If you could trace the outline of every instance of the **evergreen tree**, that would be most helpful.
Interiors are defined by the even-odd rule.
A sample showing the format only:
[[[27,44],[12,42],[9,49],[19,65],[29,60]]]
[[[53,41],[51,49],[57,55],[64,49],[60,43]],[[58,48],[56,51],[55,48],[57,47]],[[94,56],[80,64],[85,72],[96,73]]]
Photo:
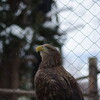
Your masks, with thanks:
[[[50,11],[52,7],[55,3],[53,0],[1,0],[0,3],[0,88],[10,88],[14,89],[19,88],[30,89],[26,87],[27,81],[23,82],[24,79],[27,78],[34,77],[35,74],[39,64],[41,60],[40,56],[36,54],[35,49],[36,45],[44,44],[45,43],[49,43],[61,48],[62,44],[59,40],[61,36],[61,33],[58,32],[58,26],[56,25],[53,26],[55,27],[48,27],[44,24],[47,22],[50,23],[52,20],[51,16],[48,17],[47,15]],[[17,96],[15,95],[1,95],[0,93],[0,100],[17,100]]]

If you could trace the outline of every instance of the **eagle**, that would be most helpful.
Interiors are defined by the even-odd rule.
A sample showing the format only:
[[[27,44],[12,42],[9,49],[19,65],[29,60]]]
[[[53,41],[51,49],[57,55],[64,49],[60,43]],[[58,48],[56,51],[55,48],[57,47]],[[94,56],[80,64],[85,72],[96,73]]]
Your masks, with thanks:
[[[70,73],[66,71],[62,65],[62,62],[60,52],[56,49],[57,48],[49,44],[45,44],[43,45],[37,46],[36,48],[36,52],[40,52],[41,59],[41,63],[40,64],[37,72],[36,73],[34,80],[35,89],[36,93],[36,99],[39,100],[84,100],[83,97],[81,90],[78,84],[75,79]]]

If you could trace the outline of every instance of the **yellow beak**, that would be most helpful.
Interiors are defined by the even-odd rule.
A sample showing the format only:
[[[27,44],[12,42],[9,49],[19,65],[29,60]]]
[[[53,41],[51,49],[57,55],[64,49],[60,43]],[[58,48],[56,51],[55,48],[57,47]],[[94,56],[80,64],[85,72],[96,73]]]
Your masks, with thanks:
[[[36,48],[36,52],[45,51],[45,47],[44,49],[43,45],[38,46]]]

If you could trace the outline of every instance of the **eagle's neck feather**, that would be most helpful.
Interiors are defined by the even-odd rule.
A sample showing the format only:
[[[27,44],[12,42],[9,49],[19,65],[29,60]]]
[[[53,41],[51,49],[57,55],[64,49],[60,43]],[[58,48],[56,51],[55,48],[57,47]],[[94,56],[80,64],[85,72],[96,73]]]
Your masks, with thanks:
[[[53,57],[49,58],[51,57],[49,57],[42,59],[42,60],[39,67],[42,68],[52,68],[56,67],[61,66],[61,62],[59,58],[57,59],[56,59]]]

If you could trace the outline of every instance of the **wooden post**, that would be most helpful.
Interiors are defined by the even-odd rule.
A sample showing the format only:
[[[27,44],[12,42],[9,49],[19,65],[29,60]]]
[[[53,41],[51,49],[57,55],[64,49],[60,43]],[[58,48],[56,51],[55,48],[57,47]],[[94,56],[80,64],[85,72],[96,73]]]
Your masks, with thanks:
[[[95,57],[91,58],[89,58],[89,93],[90,95],[89,100],[99,100],[98,92],[97,79],[97,73],[98,75],[97,66],[97,58]]]

